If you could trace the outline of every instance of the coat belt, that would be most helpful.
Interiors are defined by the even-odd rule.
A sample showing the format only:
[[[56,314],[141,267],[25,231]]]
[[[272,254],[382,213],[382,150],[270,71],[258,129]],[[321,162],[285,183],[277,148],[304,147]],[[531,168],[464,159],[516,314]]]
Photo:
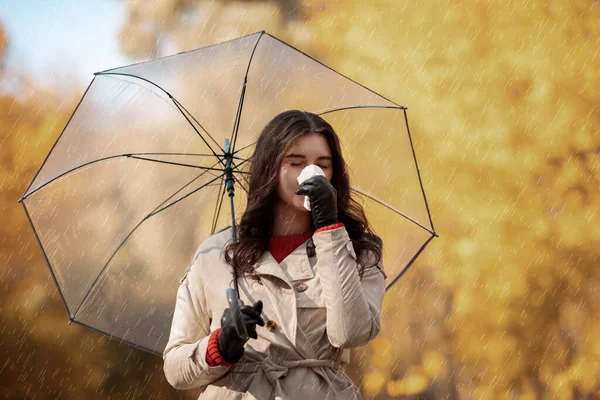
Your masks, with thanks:
[[[328,359],[323,360],[315,359],[285,360],[280,363],[275,363],[270,357],[266,357],[259,362],[239,362],[230,367],[230,371],[234,372],[251,373],[261,370],[269,382],[273,385],[281,378],[287,375],[290,368],[306,368],[327,367],[335,369],[340,369],[341,365],[334,360]]]

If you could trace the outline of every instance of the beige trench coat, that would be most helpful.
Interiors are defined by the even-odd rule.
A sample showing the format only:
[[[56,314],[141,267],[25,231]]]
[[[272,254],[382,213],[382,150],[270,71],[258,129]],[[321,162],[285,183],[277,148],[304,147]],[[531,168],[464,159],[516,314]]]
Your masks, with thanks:
[[[222,259],[222,249],[232,237],[231,227],[214,235],[201,244],[188,271],[182,279],[178,291],[169,339],[163,354],[165,376],[168,382],[177,389],[204,389],[198,399],[360,399],[360,392],[343,371],[343,367],[349,362],[349,348],[365,345],[380,332],[380,312],[384,294],[386,276],[381,263],[373,266],[373,254],[365,258],[367,268],[361,280],[358,275],[356,254],[346,229],[342,227],[334,230],[318,232],[278,264],[267,250],[254,269],[259,279],[238,278],[241,298],[248,306],[261,299],[263,303],[263,319],[276,322],[275,330],[257,326],[258,339],[251,339],[247,342],[243,359],[230,367],[221,366],[209,367],[205,360],[209,334],[220,326],[222,312],[228,305],[224,289],[233,287],[232,268]]]

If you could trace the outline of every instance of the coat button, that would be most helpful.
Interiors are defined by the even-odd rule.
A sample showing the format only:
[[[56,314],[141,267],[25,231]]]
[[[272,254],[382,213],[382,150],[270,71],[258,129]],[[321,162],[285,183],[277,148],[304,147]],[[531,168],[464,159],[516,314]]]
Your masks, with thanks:
[[[277,328],[277,324],[274,320],[270,320],[266,323],[266,327],[269,331],[274,332]]]
[[[308,285],[305,283],[302,282],[295,285],[295,288],[297,292],[303,292],[307,290],[308,289]]]

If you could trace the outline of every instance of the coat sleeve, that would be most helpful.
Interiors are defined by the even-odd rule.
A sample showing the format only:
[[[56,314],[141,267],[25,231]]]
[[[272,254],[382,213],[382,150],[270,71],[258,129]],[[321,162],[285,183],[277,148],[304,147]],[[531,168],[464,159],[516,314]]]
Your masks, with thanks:
[[[364,273],[361,280],[358,271],[358,261],[350,238],[344,226],[335,229],[314,233],[313,238],[317,255],[316,273],[319,277],[321,282],[326,310],[326,328],[329,341],[336,348],[350,348],[365,345],[379,333],[381,327],[380,322],[380,316],[384,293],[386,276],[381,260],[376,266],[366,260]]]
[[[206,354],[208,342],[210,335],[210,315],[207,309],[207,305],[201,281],[195,264],[197,257],[190,269],[181,281],[178,290],[173,318],[168,342],[163,352],[163,368],[166,379],[174,388],[182,390],[196,388],[207,385],[222,377],[230,368],[223,366],[209,367],[206,361]]]

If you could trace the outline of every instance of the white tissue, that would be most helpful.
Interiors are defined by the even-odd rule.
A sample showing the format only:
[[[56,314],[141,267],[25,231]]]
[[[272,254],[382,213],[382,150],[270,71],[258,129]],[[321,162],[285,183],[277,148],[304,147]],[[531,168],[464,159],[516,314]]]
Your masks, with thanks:
[[[324,171],[317,165],[312,164],[305,167],[301,172],[301,173],[297,179],[299,186],[306,180],[314,176],[318,175],[325,176]],[[309,198],[306,195],[304,198],[304,207],[309,211],[311,211]]]

